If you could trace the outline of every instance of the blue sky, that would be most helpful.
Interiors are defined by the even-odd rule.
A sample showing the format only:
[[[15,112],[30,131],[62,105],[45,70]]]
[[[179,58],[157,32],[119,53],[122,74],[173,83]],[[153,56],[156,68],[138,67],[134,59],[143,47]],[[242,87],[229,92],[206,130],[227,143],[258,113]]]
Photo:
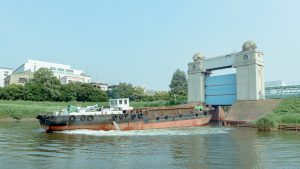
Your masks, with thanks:
[[[72,68],[85,70],[96,81],[104,81],[110,83],[128,82],[137,85],[143,85],[150,89],[167,90],[173,73],[178,68],[187,72],[187,64],[191,61],[194,53],[201,52],[208,58],[225,54],[235,51],[240,51],[243,43],[247,40],[253,40],[257,43],[258,49],[264,52],[265,58],[265,75],[266,81],[275,80],[300,81],[298,74],[300,70],[299,65],[300,61],[298,51],[300,47],[300,1],[294,0],[279,1],[275,0],[254,0],[250,1],[230,0],[225,1],[175,0],[94,0],[4,0],[0,0],[0,67],[7,67],[16,68],[29,59],[34,59],[65,64],[70,64]]]

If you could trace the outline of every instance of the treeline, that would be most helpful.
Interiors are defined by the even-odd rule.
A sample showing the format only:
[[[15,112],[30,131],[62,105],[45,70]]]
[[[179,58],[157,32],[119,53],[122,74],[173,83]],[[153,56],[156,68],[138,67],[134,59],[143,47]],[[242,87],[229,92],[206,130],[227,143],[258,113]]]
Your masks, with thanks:
[[[123,97],[129,98],[133,101],[156,101],[161,100],[170,101],[170,105],[186,103],[187,99],[188,86],[185,72],[178,69],[173,73],[173,74],[170,85],[169,84],[170,90],[170,92],[157,92],[153,95],[148,95],[144,93],[144,89],[140,87],[135,87],[131,84],[123,83],[121,83],[111,90],[107,92],[109,98],[125,98]]]
[[[118,83],[120,84],[116,86],[107,92],[109,98],[114,98],[112,99],[121,98],[128,98],[132,101],[138,101],[136,102],[143,101],[149,101],[166,100],[170,100],[171,98],[169,92],[157,92],[152,95],[146,94],[143,88],[139,87],[135,87],[131,84],[125,83]]]
[[[185,74],[183,71],[177,70],[174,72],[170,86],[170,92],[157,92],[152,95],[146,94],[144,89],[140,87],[136,87],[131,84],[125,83],[120,83],[110,90],[106,92],[92,86],[93,85],[82,83],[76,83],[62,84],[53,74],[49,69],[42,68],[34,73],[34,78],[23,86],[21,85],[13,84],[0,89],[0,99],[5,100],[18,100],[41,101],[62,101],[67,102],[71,101],[88,102],[105,102],[112,98],[114,99],[119,98],[128,98],[132,101],[146,101],[144,102],[163,100],[172,102],[171,104],[185,103],[187,94],[187,82]]]

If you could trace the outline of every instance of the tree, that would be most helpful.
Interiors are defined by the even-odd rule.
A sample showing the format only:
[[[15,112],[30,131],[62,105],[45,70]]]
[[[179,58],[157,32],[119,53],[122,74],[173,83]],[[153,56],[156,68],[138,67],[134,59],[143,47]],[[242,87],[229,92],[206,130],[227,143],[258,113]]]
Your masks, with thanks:
[[[170,93],[171,95],[177,97],[175,96],[183,97],[181,96],[186,97],[187,95],[188,87],[187,80],[185,72],[178,69],[173,73],[173,76],[171,82],[169,86],[170,88]]]
[[[36,83],[32,82],[27,82],[25,85],[25,87],[24,92],[25,92],[24,96],[24,100],[41,101],[43,101],[42,88],[41,84]]]
[[[108,101],[108,97],[106,93],[107,92],[105,92],[100,89],[93,87],[92,93],[89,95],[89,101],[94,102],[104,102]]]
[[[119,85],[115,88],[117,93],[118,93],[117,95],[121,98],[128,98],[132,99],[132,93],[134,92],[134,88],[132,84],[126,83],[119,83]]]
[[[134,92],[134,88],[132,84],[126,83],[119,83],[119,84],[112,89],[113,90],[108,91],[108,93],[109,97],[113,99],[124,98],[128,98],[132,99],[132,93]]]
[[[145,96],[144,89],[145,88],[139,87],[135,87],[134,86],[133,91],[129,98],[135,101],[142,101]]]
[[[60,99],[60,92],[61,84],[59,80],[53,75],[53,72],[46,68],[40,68],[39,70],[34,73],[34,77],[33,80],[25,84],[25,86],[27,89],[27,94],[29,94],[28,99],[30,100],[43,101],[59,101]]]
[[[77,93],[80,87],[80,84],[71,82],[72,83],[70,83],[63,85],[62,86],[60,92],[61,93],[60,97],[60,101],[65,101],[67,102],[72,101],[76,101],[77,99]]]
[[[128,98],[132,101],[141,101],[145,95],[144,93],[144,89],[141,87],[134,87],[132,84],[128,83],[119,83],[116,87],[111,90],[107,91],[108,96],[113,99],[122,98]]]
[[[21,85],[13,84],[8,86],[7,86],[3,88],[1,88],[1,92],[0,97],[1,99],[10,100],[20,100],[24,99],[24,95],[25,95],[24,91],[24,87]]]
[[[153,97],[155,101],[156,100],[170,100],[171,98],[170,99],[170,94],[167,92],[162,92],[164,91],[160,92],[156,92]]]
[[[103,102],[108,100],[107,94],[103,91],[99,89],[94,87],[90,84],[83,84],[77,83],[75,84],[79,85],[77,89],[77,101],[82,101],[99,102]]]

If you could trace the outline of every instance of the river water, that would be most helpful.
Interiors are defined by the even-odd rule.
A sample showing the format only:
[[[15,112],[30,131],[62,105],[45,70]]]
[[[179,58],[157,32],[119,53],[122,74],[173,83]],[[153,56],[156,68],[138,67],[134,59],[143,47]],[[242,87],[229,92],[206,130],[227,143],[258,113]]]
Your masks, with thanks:
[[[255,129],[243,128],[227,128],[216,126],[195,127],[189,128],[136,131],[95,131],[81,130],[67,131],[56,133],[45,133],[40,127],[37,122],[0,122],[0,169],[53,168],[58,169],[95,168],[138,169],[150,168],[161,169],[185,169],[226,168],[230,169],[235,168],[239,169],[244,168],[300,168],[300,132],[293,131],[263,132],[259,132]]]

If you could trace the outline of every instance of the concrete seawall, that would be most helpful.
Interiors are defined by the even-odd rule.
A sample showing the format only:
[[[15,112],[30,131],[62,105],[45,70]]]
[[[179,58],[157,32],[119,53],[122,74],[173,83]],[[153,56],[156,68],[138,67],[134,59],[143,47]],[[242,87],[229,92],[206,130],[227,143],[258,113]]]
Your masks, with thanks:
[[[235,122],[233,121],[242,122],[248,122],[257,120],[267,114],[272,112],[280,102],[282,100],[278,99],[268,99],[268,100],[248,101],[237,101],[231,108],[229,112],[226,117],[226,121],[230,121]]]

